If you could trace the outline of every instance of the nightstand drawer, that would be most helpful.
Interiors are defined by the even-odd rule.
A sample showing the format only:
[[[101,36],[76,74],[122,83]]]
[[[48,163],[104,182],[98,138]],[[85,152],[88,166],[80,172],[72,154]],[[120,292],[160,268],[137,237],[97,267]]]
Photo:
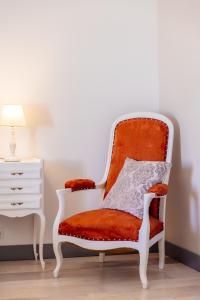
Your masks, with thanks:
[[[16,196],[18,195],[11,196],[7,196],[0,196],[0,209],[17,209],[36,208],[40,208],[41,200],[41,195],[20,195],[20,197]]]
[[[0,183],[0,194],[40,194],[41,192],[41,183],[38,179],[38,181],[30,180],[22,180],[24,181],[16,180],[2,180]]]
[[[39,179],[41,176],[41,169],[39,168],[31,169],[21,167],[23,168],[9,168],[2,170],[1,168],[0,173],[0,179],[35,179]]]

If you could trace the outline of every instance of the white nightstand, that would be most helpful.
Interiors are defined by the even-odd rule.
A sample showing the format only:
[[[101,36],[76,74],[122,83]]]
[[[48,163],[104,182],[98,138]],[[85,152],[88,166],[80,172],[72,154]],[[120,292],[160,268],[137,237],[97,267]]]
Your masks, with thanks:
[[[43,245],[45,225],[45,219],[43,211],[44,202],[43,191],[43,161],[40,159],[32,158],[30,159],[22,160],[19,162],[5,162],[2,160],[0,160],[0,215],[11,217],[22,217],[27,215],[34,214],[33,246],[34,255],[36,260],[38,255],[36,250],[38,226],[37,217],[41,218],[40,219],[39,242],[39,256],[42,268],[44,269],[45,265],[43,258]]]

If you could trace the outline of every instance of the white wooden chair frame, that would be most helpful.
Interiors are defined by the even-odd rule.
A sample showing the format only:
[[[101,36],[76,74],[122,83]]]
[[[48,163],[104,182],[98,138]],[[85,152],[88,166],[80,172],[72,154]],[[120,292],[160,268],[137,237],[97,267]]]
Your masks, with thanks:
[[[53,227],[53,246],[56,259],[57,262],[56,267],[53,272],[55,278],[57,277],[62,263],[62,258],[61,244],[64,242],[68,242],[79,246],[83,248],[94,250],[99,250],[99,261],[104,262],[104,251],[119,248],[130,248],[138,250],[140,258],[139,273],[143,288],[147,288],[148,284],[147,277],[147,268],[149,252],[149,248],[153,245],[158,242],[159,254],[159,268],[163,270],[165,259],[165,218],[166,196],[160,197],[153,193],[146,193],[144,196],[144,211],[142,224],[139,233],[139,237],[138,241],[93,241],[65,235],[60,235],[58,232],[59,225],[65,216],[63,215],[65,204],[68,199],[66,196],[73,191],[69,189],[57,189],[57,194],[59,202],[59,208]],[[137,112],[124,115],[118,118],[113,124],[111,131],[107,163],[105,172],[102,181],[96,185],[96,189],[104,189],[110,166],[115,128],[118,123],[124,120],[135,118],[145,118],[156,119],[162,121],[167,125],[169,130],[167,150],[166,161],[171,162],[172,155],[173,139],[174,131],[172,122],[166,117],[158,113],[144,112]],[[153,198],[160,198],[159,218],[164,224],[164,230],[150,239],[149,236],[150,232],[149,213],[149,207]],[[169,173],[165,182],[168,185]],[[99,210],[99,206],[95,208]]]

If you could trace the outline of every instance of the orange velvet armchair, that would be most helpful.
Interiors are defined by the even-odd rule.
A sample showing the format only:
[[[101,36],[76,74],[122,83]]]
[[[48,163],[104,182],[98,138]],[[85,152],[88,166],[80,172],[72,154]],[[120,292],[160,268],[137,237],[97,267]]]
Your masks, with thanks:
[[[53,232],[53,245],[57,263],[53,274],[57,278],[62,262],[61,244],[66,241],[87,249],[96,250],[100,251],[100,262],[104,260],[105,251],[118,248],[131,248],[139,251],[140,257],[139,273],[143,288],[147,288],[148,283],[147,278],[147,268],[149,249],[151,246],[158,242],[159,250],[159,266],[161,270],[164,266],[165,251],[164,247],[165,241],[165,215],[166,197],[168,190],[168,185],[169,173],[165,182],[157,184],[151,187],[144,196],[144,204],[143,219],[140,219],[126,212],[112,209],[101,209],[99,204],[92,210],[74,214],[66,218],[63,214],[66,203],[69,199],[69,194],[73,192],[95,189],[102,189],[103,193],[102,201],[109,192],[116,180],[123,166],[124,162],[127,157],[143,161],[162,161],[171,162],[173,139],[173,126],[170,120],[161,114],[139,112],[141,113],[133,113],[121,116],[115,121],[112,127],[106,169],[102,181],[96,184],[95,182],[89,179],[78,179],[67,181],[64,189],[57,190],[57,194],[59,202],[59,209],[54,223]]]

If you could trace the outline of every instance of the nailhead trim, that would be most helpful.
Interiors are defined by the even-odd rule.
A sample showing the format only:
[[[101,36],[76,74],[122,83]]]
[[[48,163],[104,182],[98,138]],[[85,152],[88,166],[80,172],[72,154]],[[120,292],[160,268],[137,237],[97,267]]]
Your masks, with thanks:
[[[86,236],[73,235],[69,233],[70,234],[66,234],[66,236],[70,236],[82,239],[96,241],[133,241],[133,242],[137,240],[132,240],[131,238],[127,239],[115,239],[117,238],[111,239],[99,239],[84,237]]]
[[[85,188],[73,188],[75,189],[71,188],[72,192],[83,190],[97,189],[95,188],[97,187],[89,187]]]

